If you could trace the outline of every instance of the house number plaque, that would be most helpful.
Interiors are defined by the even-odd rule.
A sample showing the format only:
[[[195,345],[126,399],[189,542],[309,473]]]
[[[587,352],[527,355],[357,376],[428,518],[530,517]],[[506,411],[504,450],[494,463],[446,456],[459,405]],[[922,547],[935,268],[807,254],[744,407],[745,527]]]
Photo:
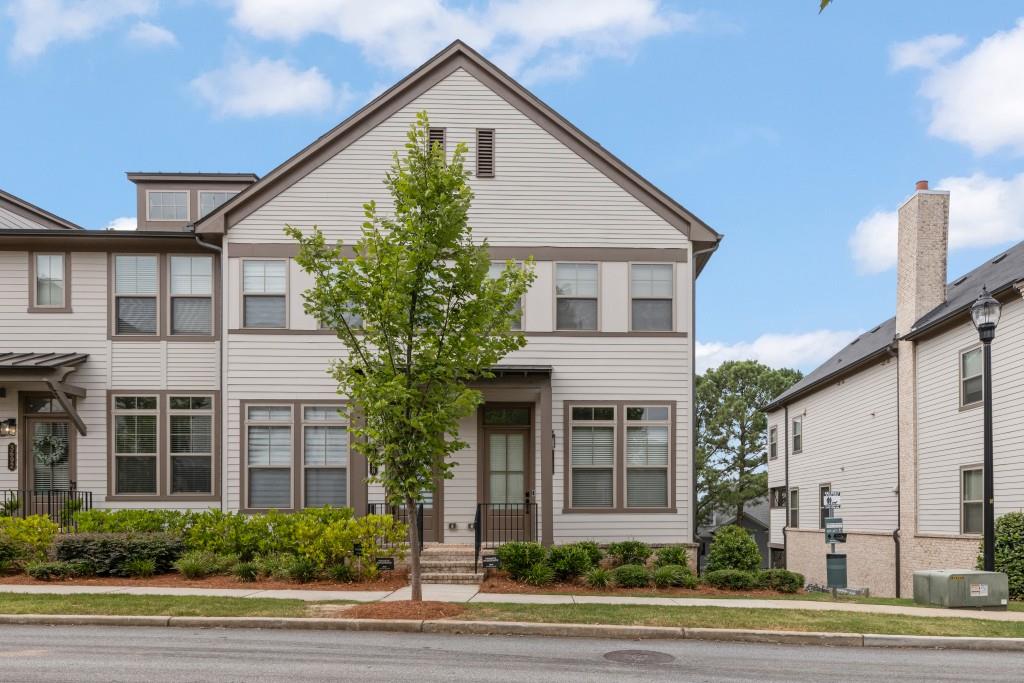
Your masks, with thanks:
[[[8,444],[7,455],[7,466],[9,471],[16,471],[17,467],[17,446],[14,442]]]

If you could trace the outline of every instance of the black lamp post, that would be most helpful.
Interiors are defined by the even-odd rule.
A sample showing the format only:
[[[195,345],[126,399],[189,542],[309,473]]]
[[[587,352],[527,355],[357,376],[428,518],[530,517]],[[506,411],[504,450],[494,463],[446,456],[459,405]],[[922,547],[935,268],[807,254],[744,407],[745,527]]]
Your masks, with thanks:
[[[992,399],[991,390],[992,385],[991,372],[991,345],[1001,313],[1001,304],[983,287],[982,292],[971,308],[972,319],[983,345],[984,460],[983,469],[984,499],[983,503],[984,531],[983,570],[988,571],[995,571],[995,523],[994,512]]]

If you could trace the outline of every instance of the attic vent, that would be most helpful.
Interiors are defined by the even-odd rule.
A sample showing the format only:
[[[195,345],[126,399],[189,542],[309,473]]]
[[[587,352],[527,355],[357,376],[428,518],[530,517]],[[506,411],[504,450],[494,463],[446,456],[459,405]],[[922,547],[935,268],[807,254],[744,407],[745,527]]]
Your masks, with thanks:
[[[966,274],[965,276],[962,276],[952,283],[952,286],[956,287],[963,283],[967,278]]]
[[[494,129],[478,129],[476,132],[476,176],[479,178],[493,178],[495,175],[495,166],[494,151],[495,133]]]
[[[1004,252],[1004,253],[995,258],[992,262],[992,264],[997,264],[1004,260],[1008,254],[1008,253]]]
[[[855,339],[849,344],[851,346],[857,343],[860,339],[860,337],[859,337]]]
[[[446,150],[445,128],[436,128],[430,127],[428,136],[431,148],[436,144],[441,147],[442,151]]]
[[[881,327],[881,325],[878,325],[870,330],[869,333],[873,333],[871,334],[878,332]]]

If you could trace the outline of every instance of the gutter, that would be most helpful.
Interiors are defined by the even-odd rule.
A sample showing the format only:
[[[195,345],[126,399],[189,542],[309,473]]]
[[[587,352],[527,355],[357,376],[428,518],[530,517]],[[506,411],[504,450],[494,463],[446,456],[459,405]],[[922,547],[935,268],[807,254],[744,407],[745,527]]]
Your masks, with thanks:
[[[788,529],[790,518],[790,485],[789,468],[790,464],[789,449],[789,430],[788,405],[783,407],[784,413],[784,447],[785,469],[785,484],[786,506],[785,511],[786,517],[784,521],[783,532],[784,541],[783,546],[784,558],[784,568],[788,570]]]
[[[974,301],[972,301],[948,312],[927,323],[921,327],[915,327],[909,332],[901,337],[901,340],[913,341],[933,330],[946,324],[963,314],[969,312],[970,308]],[[996,298],[1016,288],[1020,278],[1014,278],[997,288],[990,290],[990,294]]]
[[[226,309],[223,303],[227,298],[226,294],[228,288],[227,275],[228,271],[227,252],[220,246],[202,240],[196,231],[194,225],[189,226],[197,245],[218,254],[220,262],[221,292],[221,305],[219,306],[221,318],[220,366],[219,370],[218,385],[220,400],[219,410],[221,423],[220,430],[222,461],[219,465],[222,473],[221,479],[220,506],[222,511],[228,511],[228,458],[229,454],[228,431],[225,427],[228,411],[228,400],[225,389],[228,385],[227,369],[228,365],[228,349],[229,345],[228,320]]]
[[[897,487],[896,491],[897,499],[897,516],[895,528],[892,535],[894,546],[895,598],[901,598],[901,545],[900,541],[901,525],[901,507],[900,450],[901,439],[900,428],[900,396],[899,363],[896,344],[895,340],[887,349],[891,356],[897,360],[896,404],[897,408]]]
[[[691,289],[691,325],[692,347],[690,351],[691,380],[690,403],[691,443],[691,539],[695,544],[699,538],[698,529],[699,525],[696,512],[698,491],[697,480],[697,433],[698,429],[696,417],[696,361],[695,357],[696,335],[696,283],[699,273],[697,269],[697,256],[705,254],[713,254],[718,248],[723,236],[719,235],[719,241],[709,248],[693,251],[691,255],[694,271]],[[698,566],[700,554],[698,549]]]
[[[849,365],[835,372],[820,378],[791,394],[787,395],[768,404],[762,409],[765,411],[775,411],[802,397],[815,392],[823,385],[847,376],[888,354],[892,344],[889,344]]]

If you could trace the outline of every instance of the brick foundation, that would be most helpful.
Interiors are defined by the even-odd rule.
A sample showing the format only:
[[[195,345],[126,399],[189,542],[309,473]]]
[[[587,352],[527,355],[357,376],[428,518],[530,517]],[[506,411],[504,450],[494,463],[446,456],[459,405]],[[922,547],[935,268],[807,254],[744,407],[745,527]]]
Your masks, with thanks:
[[[872,595],[891,597],[895,595],[895,545],[891,534],[868,532],[864,533],[848,532],[846,544],[837,544],[837,552],[847,554],[848,578],[848,587],[856,589],[869,588]],[[830,547],[825,544],[823,530],[811,530],[787,529],[787,568],[803,574],[808,583],[826,585],[826,556]]]

